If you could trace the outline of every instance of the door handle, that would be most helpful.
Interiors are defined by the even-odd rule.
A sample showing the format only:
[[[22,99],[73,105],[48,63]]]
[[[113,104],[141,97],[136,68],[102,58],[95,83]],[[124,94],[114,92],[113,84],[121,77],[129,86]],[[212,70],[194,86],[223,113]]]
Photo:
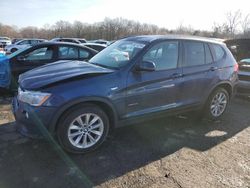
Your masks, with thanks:
[[[175,73],[173,74],[172,74],[171,78],[178,78],[183,77],[183,74],[179,73]]]
[[[211,68],[210,66],[210,71],[214,71],[218,69],[218,67],[216,67],[212,66]]]

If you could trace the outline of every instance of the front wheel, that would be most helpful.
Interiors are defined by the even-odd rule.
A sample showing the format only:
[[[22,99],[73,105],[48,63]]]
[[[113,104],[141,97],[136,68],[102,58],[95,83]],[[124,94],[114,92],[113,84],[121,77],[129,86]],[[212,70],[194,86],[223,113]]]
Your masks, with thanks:
[[[107,136],[109,129],[109,121],[107,116],[104,111],[97,106],[90,104],[86,105],[82,105],[74,109],[68,114],[66,114],[60,124],[59,122],[57,133],[59,141],[63,148],[70,152],[77,153],[85,153],[94,150],[102,144]]]
[[[223,88],[218,88],[214,91],[213,91],[209,97],[205,107],[204,112],[206,117],[212,120],[215,120],[221,117],[224,113],[228,105],[229,101],[229,95],[227,91]]]

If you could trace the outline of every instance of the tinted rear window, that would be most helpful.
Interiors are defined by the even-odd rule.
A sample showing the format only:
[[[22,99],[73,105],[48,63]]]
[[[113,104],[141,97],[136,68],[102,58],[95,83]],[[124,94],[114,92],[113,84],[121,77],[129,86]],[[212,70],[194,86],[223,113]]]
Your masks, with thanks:
[[[185,53],[185,61],[184,65],[185,67],[192,66],[201,65],[205,64],[205,51],[204,44],[201,42],[190,41],[186,41],[185,43],[184,41]]]
[[[219,45],[217,44],[211,44],[212,49],[213,47],[214,54],[213,52],[214,59],[215,61],[219,61],[220,60],[224,57],[225,53],[224,49]]]

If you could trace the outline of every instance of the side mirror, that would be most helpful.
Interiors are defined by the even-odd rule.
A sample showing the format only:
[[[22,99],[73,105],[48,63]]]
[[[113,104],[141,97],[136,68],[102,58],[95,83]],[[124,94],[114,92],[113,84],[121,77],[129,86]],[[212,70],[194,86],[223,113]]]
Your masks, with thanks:
[[[23,56],[18,56],[17,59],[19,61],[25,61],[27,59]]]
[[[156,69],[155,63],[151,61],[143,61],[137,66],[136,70],[139,71],[155,71]]]

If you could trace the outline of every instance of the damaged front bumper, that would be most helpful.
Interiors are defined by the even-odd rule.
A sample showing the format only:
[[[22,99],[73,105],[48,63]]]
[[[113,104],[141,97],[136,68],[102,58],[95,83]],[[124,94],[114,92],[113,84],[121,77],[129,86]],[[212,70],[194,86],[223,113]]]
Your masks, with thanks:
[[[56,110],[55,108],[51,107],[42,107],[44,106],[37,107],[29,106],[31,105],[18,101],[17,97],[14,97],[12,103],[12,110],[16,120],[17,128],[17,129],[22,135],[33,138],[40,138],[49,134],[48,131],[50,124],[51,121]]]

